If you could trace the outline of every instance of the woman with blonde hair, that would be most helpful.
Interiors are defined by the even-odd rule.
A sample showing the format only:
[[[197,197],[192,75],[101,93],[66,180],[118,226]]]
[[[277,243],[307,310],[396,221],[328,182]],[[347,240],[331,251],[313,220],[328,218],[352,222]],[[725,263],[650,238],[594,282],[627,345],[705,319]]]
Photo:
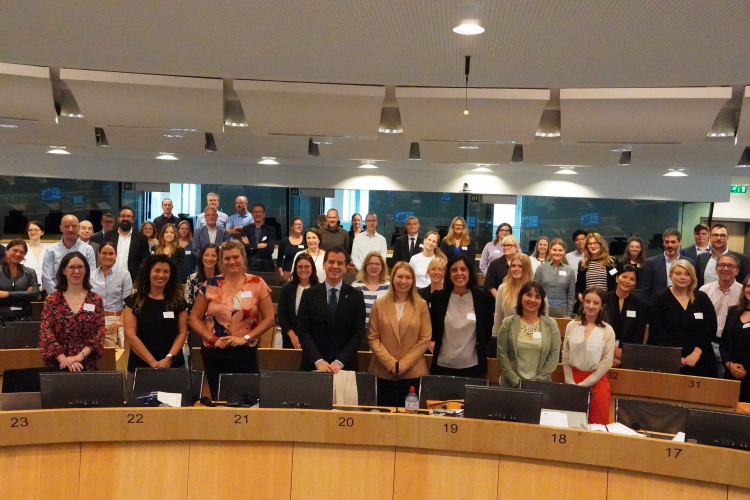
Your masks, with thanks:
[[[498,290],[500,286],[503,282],[508,272],[511,260],[515,256],[520,253],[520,243],[514,236],[510,235],[503,238],[501,246],[504,255],[492,261],[487,270],[484,286],[485,289],[491,292],[493,296],[497,296]]]
[[[388,291],[390,284],[388,277],[388,271],[386,263],[379,251],[372,251],[367,254],[363,260],[361,268],[351,286],[355,289],[363,292],[366,309],[366,327],[369,327],[369,319],[372,307],[376,299],[384,296]]]
[[[391,271],[390,280],[392,285],[384,296],[375,300],[371,311],[368,338],[373,354],[368,372],[378,375],[378,406],[402,406],[411,386],[417,387],[421,375],[428,374],[427,364],[423,355],[431,339],[432,329],[429,312],[426,302],[417,294],[416,277],[413,268],[405,262],[398,262]]]
[[[602,288],[606,293],[616,289],[616,278],[617,272],[616,267],[618,263],[617,259],[610,256],[607,243],[599,233],[593,232],[586,236],[584,251],[584,257],[578,266],[576,285],[576,295],[579,301],[582,301],[582,293],[587,289],[595,287]]]
[[[466,221],[461,217],[455,217],[451,223],[449,232],[440,245],[440,250],[445,254],[448,259],[460,253],[467,255],[472,263],[472,268],[476,267],[475,261],[476,257],[476,243],[472,241],[468,233]],[[475,268],[471,270],[475,273]]]
[[[531,271],[531,262],[529,257],[524,254],[518,254],[511,259],[509,271],[505,278],[503,283],[498,290],[495,303],[494,325],[493,334],[496,334],[501,324],[505,317],[515,314],[517,302],[519,292],[525,283],[533,280],[533,275]]]
[[[161,227],[158,240],[158,244],[151,248],[152,254],[159,255],[165,255],[170,258],[171,262],[175,265],[176,270],[182,270],[185,256],[185,252],[183,248],[177,244],[177,234],[174,225],[168,223]]]
[[[445,261],[447,261],[442,251],[438,248],[439,240],[439,234],[435,231],[430,231],[424,237],[422,246],[423,246],[422,252],[412,256],[409,262],[415,273],[417,282],[416,287],[423,288],[430,285],[430,278],[427,273],[429,264],[436,258],[441,258]]]
[[[533,255],[531,257],[532,273],[535,273],[538,267],[543,263],[549,261],[550,257],[550,243],[549,239],[545,236],[541,236],[537,241]]]
[[[656,293],[653,297],[649,309],[649,329],[648,344],[657,346],[680,347],[682,351],[682,366],[680,374],[708,377],[717,377],[717,366],[714,352],[711,343],[715,337],[717,329],[717,319],[714,306],[707,294],[696,289],[698,280],[693,265],[687,259],[678,259],[672,263],[669,273],[672,285]]]

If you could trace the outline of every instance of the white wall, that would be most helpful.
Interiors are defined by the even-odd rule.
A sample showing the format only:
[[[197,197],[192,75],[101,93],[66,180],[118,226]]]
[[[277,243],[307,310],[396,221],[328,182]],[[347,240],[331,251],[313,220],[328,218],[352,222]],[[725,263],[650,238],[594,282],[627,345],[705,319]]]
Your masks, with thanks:
[[[713,219],[717,220],[732,221],[750,221],[750,192],[743,194],[731,193],[729,202],[715,203],[713,214]]]

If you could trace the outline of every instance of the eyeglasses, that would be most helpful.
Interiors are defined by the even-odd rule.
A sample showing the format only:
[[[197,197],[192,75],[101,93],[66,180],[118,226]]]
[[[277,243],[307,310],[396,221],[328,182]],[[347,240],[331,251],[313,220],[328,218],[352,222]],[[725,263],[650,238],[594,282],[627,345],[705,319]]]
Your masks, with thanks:
[[[378,222],[377,219],[368,219],[365,221],[370,223],[374,222]]]
[[[737,266],[733,264],[717,264],[716,267],[718,269],[723,268],[733,270],[731,269],[736,269]]]
[[[517,246],[514,244],[501,244],[502,248],[514,248]]]
[[[370,267],[372,266],[381,267],[381,264],[378,262],[370,262],[372,263],[368,263],[367,266]]]
[[[66,270],[67,270],[71,272],[82,272],[86,269],[85,268],[84,266],[66,266]]]
[[[727,239],[728,237],[728,235],[724,234],[711,234],[712,239],[713,238],[720,239]]]

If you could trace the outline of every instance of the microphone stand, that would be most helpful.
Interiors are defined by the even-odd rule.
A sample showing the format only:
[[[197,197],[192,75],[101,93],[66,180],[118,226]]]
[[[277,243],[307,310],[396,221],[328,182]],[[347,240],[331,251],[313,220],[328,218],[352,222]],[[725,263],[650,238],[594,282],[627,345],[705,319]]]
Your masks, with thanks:
[[[396,361],[395,366],[395,393],[396,397],[395,401],[396,413],[399,413],[399,363],[400,362]]]

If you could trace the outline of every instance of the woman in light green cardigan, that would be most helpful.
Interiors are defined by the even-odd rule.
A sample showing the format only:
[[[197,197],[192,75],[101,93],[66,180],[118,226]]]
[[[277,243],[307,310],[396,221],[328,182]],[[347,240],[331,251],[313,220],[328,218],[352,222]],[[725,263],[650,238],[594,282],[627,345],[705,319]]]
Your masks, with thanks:
[[[501,368],[500,385],[504,387],[518,387],[521,379],[549,381],[552,373],[558,365],[561,342],[560,332],[555,320],[546,316],[545,292],[541,285],[534,281],[530,281],[522,286],[518,296],[515,314],[504,319],[498,330],[498,341],[497,356]]]

